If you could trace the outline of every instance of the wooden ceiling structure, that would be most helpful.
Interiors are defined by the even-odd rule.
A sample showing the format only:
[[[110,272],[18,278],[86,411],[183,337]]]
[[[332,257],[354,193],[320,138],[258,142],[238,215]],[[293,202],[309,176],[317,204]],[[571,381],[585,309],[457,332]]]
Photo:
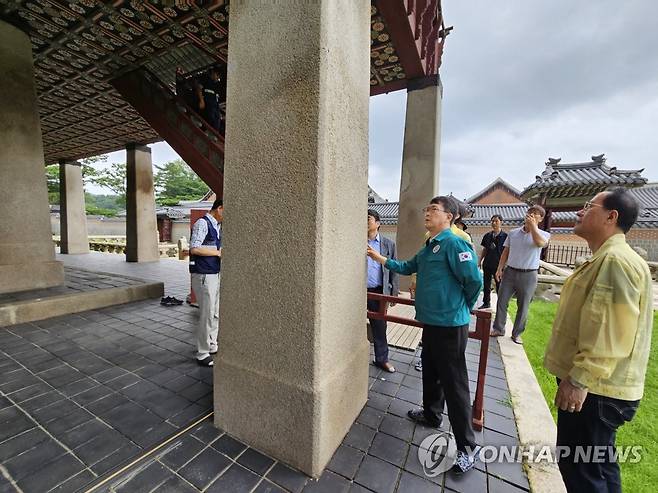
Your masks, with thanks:
[[[227,63],[230,10],[230,1],[163,0],[159,1],[133,0],[0,0],[0,19],[15,25],[28,34],[32,42],[36,83],[46,164],[82,158],[122,149],[130,142],[151,143],[162,139],[110,85],[112,79],[140,67],[146,67],[173,88],[175,68],[180,66],[187,72],[216,63]],[[444,27],[440,0],[371,0],[371,96],[406,88],[410,81],[438,75],[445,37],[449,30]]]

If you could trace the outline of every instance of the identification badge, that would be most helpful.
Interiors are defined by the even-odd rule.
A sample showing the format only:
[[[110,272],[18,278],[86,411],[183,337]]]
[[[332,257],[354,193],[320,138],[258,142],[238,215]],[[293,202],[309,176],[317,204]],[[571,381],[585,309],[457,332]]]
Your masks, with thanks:
[[[469,261],[473,259],[471,252],[460,252],[459,255],[459,261],[462,262]]]
[[[440,249],[440,245],[438,244],[434,246],[433,250],[432,250],[434,254],[438,253]]]

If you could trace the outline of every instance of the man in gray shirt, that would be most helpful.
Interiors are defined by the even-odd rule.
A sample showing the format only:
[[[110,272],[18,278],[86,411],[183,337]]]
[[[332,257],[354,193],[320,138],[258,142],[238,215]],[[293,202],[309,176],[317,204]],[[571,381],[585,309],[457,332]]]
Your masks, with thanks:
[[[514,294],[517,299],[517,310],[512,333],[512,340],[518,344],[523,344],[520,335],[525,329],[529,307],[537,285],[537,280],[541,250],[547,245],[550,238],[550,233],[540,230],[538,226],[545,216],[545,211],[541,206],[533,205],[527,211],[523,227],[514,229],[509,232],[504,244],[504,249],[499,262],[496,274],[496,278],[500,283],[496,313],[491,336],[501,336],[505,334],[505,326],[509,301]]]

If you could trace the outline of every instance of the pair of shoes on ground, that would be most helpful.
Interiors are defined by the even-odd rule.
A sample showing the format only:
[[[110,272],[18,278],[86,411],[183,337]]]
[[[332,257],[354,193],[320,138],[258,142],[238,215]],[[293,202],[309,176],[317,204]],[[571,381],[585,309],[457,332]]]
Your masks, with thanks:
[[[452,468],[453,472],[459,475],[466,473],[474,467],[477,462],[478,454],[480,448],[478,445],[471,454],[458,450],[455,458],[455,462]],[[407,414],[409,418],[420,425],[432,428],[440,428],[443,419],[428,419],[422,408],[415,409],[409,410]]]
[[[373,365],[389,373],[395,373],[396,369],[394,367],[390,362],[380,363],[376,361],[373,361]]]
[[[415,370],[418,371],[422,372],[423,365],[422,364],[422,360],[420,359],[418,359],[415,365]]]
[[[182,305],[183,301],[176,298],[167,296],[168,297],[165,297],[161,298],[160,304],[166,306],[175,306]]]
[[[490,331],[490,337],[502,337],[506,335],[504,334],[506,333],[495,330]],[[521,345],[523,344],[523,342],[520,336],[516,336],[512,335],[511,338],[514,343]]]

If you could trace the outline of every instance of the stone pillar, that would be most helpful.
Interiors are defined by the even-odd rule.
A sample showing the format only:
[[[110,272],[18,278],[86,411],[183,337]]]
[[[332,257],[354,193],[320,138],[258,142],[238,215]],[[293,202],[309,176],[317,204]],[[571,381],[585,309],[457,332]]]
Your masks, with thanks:
[[[439,77],[436,75],[410,81],[408,89],[406,112],[397,232],[396,241],[399,259],[409,259],[420,249],[425,235],[424,216],[421,209],[427,205],[430,199],[439,194],[442,85]],[[400,290],[408,289],[410,277],[400,276]]]
[[[83,254],[89,252],[89,246],[83,181],[81,164],[77,162],[70,162],[60,161],[59,166],[60,190],[60,219],[61,253],[68,254]]]
[[[31,46],[28,36],[15,27],[0,20],[0,114],[0,293],[12,292],[56,286],[64,283],[64,273],[62,263],[56,261],[49,214],[48,198],[41,133],[35,88]]]
[[[219,353],[215,363],[215,424],[252,446],[308,474],[318,477],[367,400],[369,350],[365,334],[366,318],[365,260],[367,199],[370,1],[364,0],[320,0],[289,5],[264,0],[231,5],[231,42],[229,46],[227,139],[226,148],[225,201],[219,344]]]
[[[126,196],[126,233],[127,237],[126,252],[126,262],[146,262],[159,260],[157,229],[152,162],[151,157],[151,151],[148,146],[136,144],[128,144],[127,149]]]

